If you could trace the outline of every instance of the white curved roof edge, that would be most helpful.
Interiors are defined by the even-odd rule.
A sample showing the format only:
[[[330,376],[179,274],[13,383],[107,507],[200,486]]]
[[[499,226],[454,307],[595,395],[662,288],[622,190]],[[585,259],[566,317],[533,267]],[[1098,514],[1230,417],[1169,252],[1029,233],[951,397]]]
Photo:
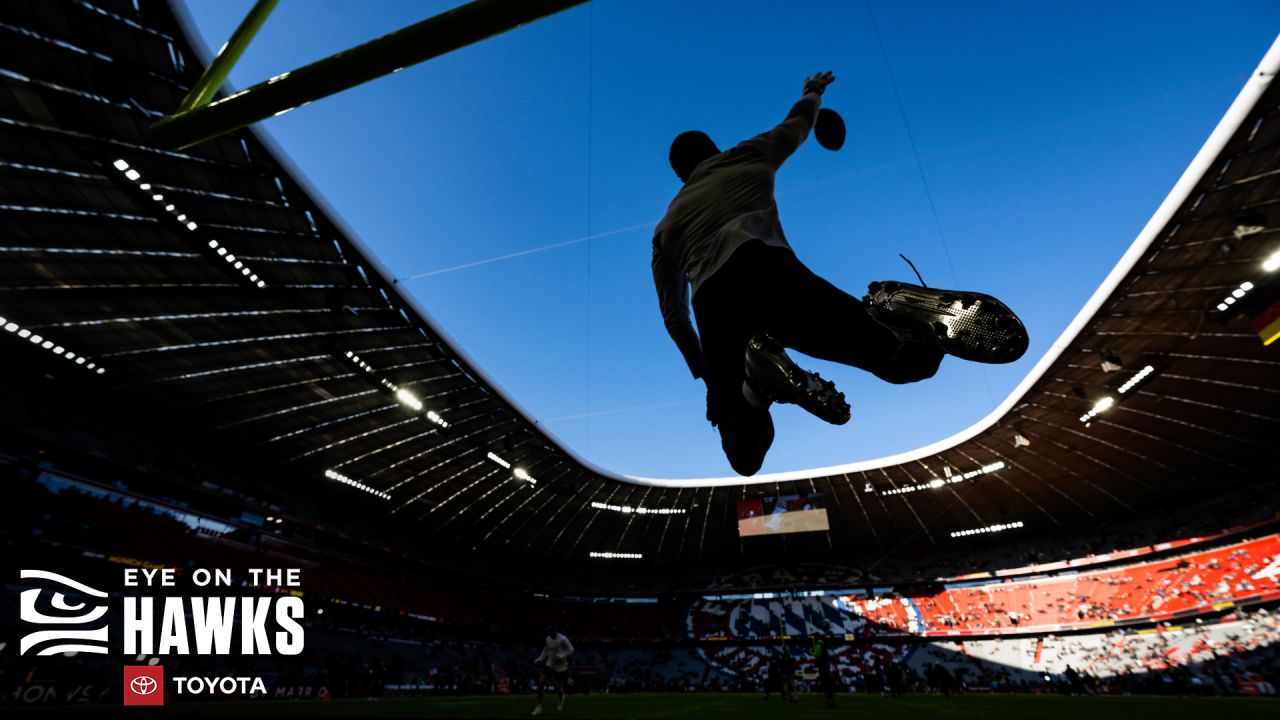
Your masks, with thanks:
[[[676,488],[727,487],[800,480],[876,469],[911,462],[951,448],[974,437],[995,424],[1018,401],[1066,349],[1153,242],[1243,122],[1280,69],[1280,33],[1221,120],[1162,204],[1090,299],[1028,375],[992,412],[963,431],[921,448],[881,458],[819,468],[743,477],[672,479],[623,475],[600,467],[580,456],[545,427],[487,374],[412,296],[404,291],[387,268],[337,212],[260,123],[249,128],[363,256],[372,271],[376,272],[396,293],[445,342],[472,373],[543,434],[559,450],[586,469],[605,478],[634,485]],[[206,66],[212,56],[202,41],[184,3],[179,0],[169,3],[190,44]]]

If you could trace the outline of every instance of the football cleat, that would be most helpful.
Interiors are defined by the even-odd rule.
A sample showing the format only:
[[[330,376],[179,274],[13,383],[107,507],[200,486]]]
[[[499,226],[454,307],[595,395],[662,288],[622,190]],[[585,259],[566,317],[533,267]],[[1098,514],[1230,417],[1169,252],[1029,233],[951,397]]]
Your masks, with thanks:
[[[843,394],[837,390],[832,382],[823,379],[816,373],[802,369],[788,356],[781,344],[773,337],[765,333],[759,333],[749,341],[745,356],[745,366],[747,381],[753,390],[773,402],[799,405],[802,409],[831,424],[842,425],[850,420],[851,412]]]
[[[994,297],[975,292],[933,289],[901,282],[872,282],[863,301],[871,317],[891,330],[900,340],[936,347],[950,355],[970,361],[995,364],[1009,363],[1019,359],[1027,350],[1029,338],[1023,323],[1008,307]]]

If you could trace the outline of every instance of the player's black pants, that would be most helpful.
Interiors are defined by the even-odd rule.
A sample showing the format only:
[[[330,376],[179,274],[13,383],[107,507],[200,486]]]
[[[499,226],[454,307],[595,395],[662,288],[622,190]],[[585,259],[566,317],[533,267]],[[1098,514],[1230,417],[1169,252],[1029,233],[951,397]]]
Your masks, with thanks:
[[[719,430],[724,451],[735,472],[749,476],[758,471],[775,435],[769,411],[753,407],[742,395],[746,345],[757,332],[769,332],[784,345],[806,355],[864,369],[888,382],[902,384],[934,376],[943,356],[940,350],[900,342],[889,330],[872,319],[859,301],[805,268],[790,249],[773,247],[754,240],[738,248],[724,265],[698,288],[692,301],[701,342],[708,393],[708,418]]]

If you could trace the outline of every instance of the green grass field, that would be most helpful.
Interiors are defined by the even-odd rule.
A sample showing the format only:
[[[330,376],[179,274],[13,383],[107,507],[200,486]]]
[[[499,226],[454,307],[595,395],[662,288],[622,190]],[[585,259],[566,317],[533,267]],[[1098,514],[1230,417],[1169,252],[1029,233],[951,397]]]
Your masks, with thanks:
[[[555,711],[554,700],[546,704],[544,718],[571,720],[663,720],[715,718],[734,720],[806,720],[824,718],[874,718],[878,720],[913,720],[921,718],[1016,720],[1241,720],[1280,718],[1280,700],[1240,698],[1080,697],[1011,695],[970,695],[948,699],[936,696],[916,695],[894,700],[877,696],[839,695],[835,710],[824,709],[821,696],[805,695],[795,703],[784,703],[775,698],[764,702],[758,694],[708,694],[570,696],[564,711]],[[233,716],[243,720],[278,717],[483,719],[528,717],[534,704],[531,695],[499,697],[400,698],[377,701],[210,703],[188,703],[159,708],[124,708],[117,706],[43,707],[25,708],[13,714],[34,717],[190,717]]]

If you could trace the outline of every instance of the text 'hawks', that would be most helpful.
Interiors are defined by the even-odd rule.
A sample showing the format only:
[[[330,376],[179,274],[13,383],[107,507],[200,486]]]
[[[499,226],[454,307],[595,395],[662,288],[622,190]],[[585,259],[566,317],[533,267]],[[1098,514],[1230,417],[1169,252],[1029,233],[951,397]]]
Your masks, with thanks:
[[[296,655],[302,652],[304,644],[304,629],[298,621],[304,617],[302,598],[289,596],[276,598],[266,597],[124,597],[124,654],[186,655],[194,652],[201,655],[252,654]],[[163,600],[160,626],[157,633],[154,624],[156,600]],[[239,629],[239,646],[233,650],[237,624]]]

